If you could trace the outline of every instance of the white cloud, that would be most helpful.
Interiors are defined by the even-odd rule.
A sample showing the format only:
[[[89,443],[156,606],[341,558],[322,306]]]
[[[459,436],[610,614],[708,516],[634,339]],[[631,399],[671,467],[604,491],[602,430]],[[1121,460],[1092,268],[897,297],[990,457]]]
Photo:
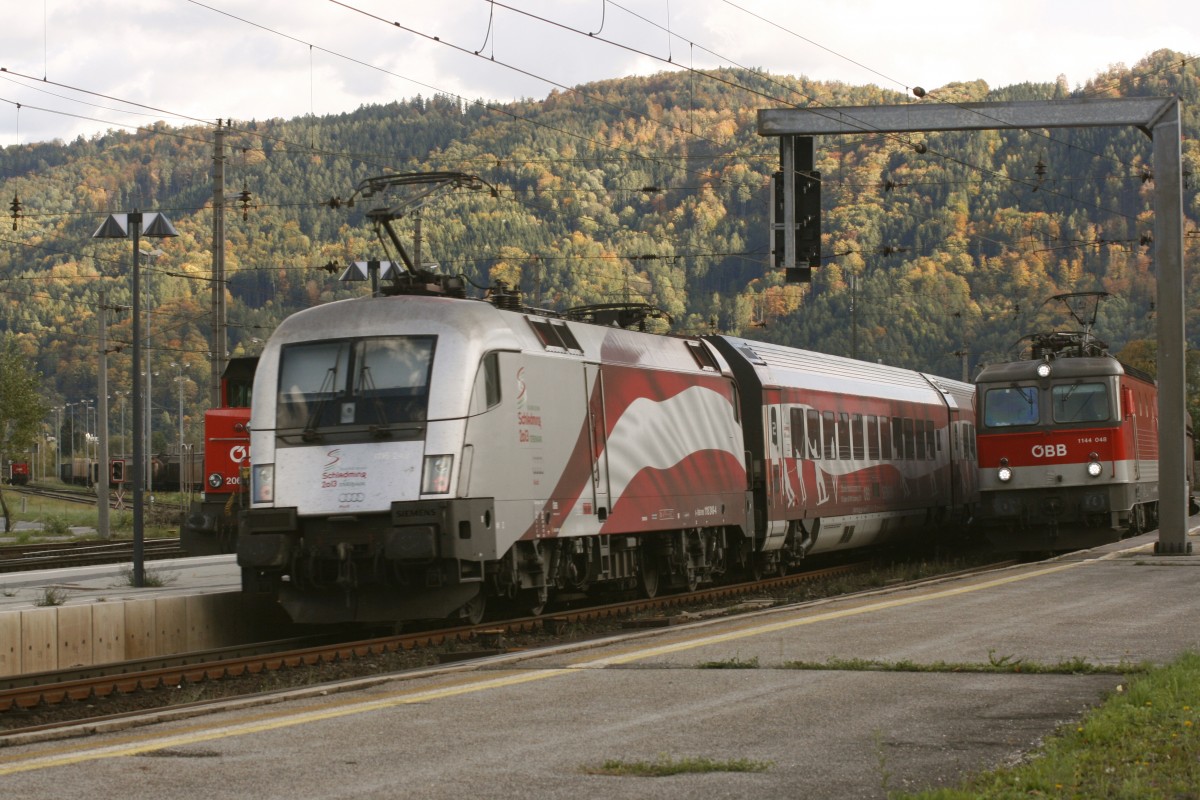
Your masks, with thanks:
[[[897,89],[982,79],[994,87],[1023,81],[1052,82],[1061,73],[1077,86],[1114,63],[1132,64],[1162,47],[1196,53],[1198,37],[1179,22],[1179,9],[1161,0],[1140,2],[1132,25],[1129,5],[1111,0],[990,3],[932,0],[916,5],[870,0],[815,5],[776,0],[687,0],[623,0],[621,6],[589,0],[509,0],[512,4],[550,21],[544,23],[478,0],[439,2],[349,0],[345,3],[286,0],[103,0],[86,3],[46,0],[9,9],[0,36],[0,66],[34,77],[31,82],[0,74],[0,145],[90,134],[117,123],[137,124],[149,118],[95,108],[120,105],[41,82],[41,78],[206,120],[263,118],[353,111],[357,106],[440,92],[496,100],[545,96],[553,87],[687,66],[716,67],[732,62],[782,73]],[[90,123],[39,108],[103,119]]]

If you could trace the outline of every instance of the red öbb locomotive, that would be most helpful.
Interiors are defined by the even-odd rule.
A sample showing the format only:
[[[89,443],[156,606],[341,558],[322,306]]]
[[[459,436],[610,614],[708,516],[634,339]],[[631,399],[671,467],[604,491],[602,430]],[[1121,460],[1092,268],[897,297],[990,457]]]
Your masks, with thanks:
[[[231,358],[221,378],[221,406],[206,410],[204,424],[204,485],[200,502],[193,505],[181,529],[181,545],[189,555],[204,555],[234,552],[236,542],[237,514],[242,508],[243,489],[242,469],[248,465],[250,437],[248,429],[250,397],[257,357]]]
[[[1000,549],[1020,551],[1061,550],[1099,545],[1156,527],[1158,514],[1158,425],[1156,384],[1150,376],[1119,362],[1089,331],[1095,319],[1095,306],[1086,320],[1073,309],[1103,297],[1103,293],[1075,293],[1052,298],[1065,301],[1085,328],[1083,332],[1057,332],[1032,335],[1029,358],[985,367],[975,379],[979,420],[978,443],[981,522],[991,542]]]

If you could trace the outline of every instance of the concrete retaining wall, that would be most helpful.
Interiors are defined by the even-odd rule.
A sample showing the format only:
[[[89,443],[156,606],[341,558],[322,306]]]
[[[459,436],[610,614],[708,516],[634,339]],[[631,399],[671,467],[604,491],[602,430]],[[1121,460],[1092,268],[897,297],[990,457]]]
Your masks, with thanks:
[[[278,606],[261,598],[236,592],[183,596],[172,596],[8,611],[0,613],[0,677],[80,667],[236,645],[286,635],[287,619]],[[275,630],[274,635],[262,636],[263,630]]]

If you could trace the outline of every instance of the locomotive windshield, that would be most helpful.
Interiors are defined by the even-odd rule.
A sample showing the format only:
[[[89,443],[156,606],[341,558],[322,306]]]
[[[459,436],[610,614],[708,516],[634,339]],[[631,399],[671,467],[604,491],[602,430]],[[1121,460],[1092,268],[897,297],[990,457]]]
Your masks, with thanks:
[[[1079,383],[1067,385],[1057,385],[1052,387],[1052,405],[1055,423],[1088,422],[1107,420],[1110,416],[1107,386],[1103,383]]]
[[[408,336],[404,337],[378,337],[288,345],[281,350],[276,427],[280,429],[301,429],[309,440],[317,437],[318,432],[353,429],[370,431],[374,435],[388,435],[390,424],[422,423],[426,418],[429,382],[436,336]]]
[[[1005,427],[1038,424],[1039,417],[1038,389],[1034,386],[1011,386],[1000,388],[993,388],[986,391],[984,406],[984,426],[989,427]]]

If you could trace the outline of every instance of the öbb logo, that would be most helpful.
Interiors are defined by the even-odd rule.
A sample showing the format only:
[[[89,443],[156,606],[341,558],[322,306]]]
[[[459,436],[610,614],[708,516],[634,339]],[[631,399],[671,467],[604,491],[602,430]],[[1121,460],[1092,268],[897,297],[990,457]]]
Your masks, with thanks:
[[[1049,444],[1047,445],[1034,445],[1031,451],[1033,458],[1046,458],[1063,457],[1067,456],[1067,446],[1064,444]]]

